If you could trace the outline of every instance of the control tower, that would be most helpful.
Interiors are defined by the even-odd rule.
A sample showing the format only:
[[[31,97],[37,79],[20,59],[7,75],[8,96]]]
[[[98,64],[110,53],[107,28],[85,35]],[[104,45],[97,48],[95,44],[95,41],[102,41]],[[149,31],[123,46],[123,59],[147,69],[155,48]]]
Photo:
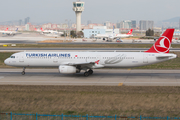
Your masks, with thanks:
[[[77,32],[81,31],[81,15],[83,10],[84,12],[84,2],[78,1],[77,2],[73,2],[73,10],[75,11],[76,15],[76,30]]]

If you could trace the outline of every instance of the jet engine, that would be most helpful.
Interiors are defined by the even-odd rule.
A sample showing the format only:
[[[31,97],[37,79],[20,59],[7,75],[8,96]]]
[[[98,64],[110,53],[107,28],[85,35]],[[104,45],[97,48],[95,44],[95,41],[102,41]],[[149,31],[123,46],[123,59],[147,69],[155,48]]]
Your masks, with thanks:
[[[79,73],[80,71],[80,70],[73,66],[64,65],[60,65],[59,68],[59,72],[65,74]]]

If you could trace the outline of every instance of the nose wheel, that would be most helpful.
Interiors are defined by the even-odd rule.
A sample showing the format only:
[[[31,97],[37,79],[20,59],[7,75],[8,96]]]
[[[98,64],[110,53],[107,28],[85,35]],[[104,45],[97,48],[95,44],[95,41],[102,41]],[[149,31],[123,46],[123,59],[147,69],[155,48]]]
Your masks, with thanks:
[[[25,75],[25,67],[23,67],[23,71],[20,73],[23,75]]]
[[[24,75],[25,75],[25,71],[22,71],[21,74]]]

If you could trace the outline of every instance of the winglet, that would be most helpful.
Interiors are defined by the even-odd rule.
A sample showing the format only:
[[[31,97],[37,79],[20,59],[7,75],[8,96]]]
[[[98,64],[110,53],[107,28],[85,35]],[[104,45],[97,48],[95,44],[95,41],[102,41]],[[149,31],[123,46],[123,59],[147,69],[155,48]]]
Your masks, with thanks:
[[[155,43],[148,51],[144,51],[146,52],[155,53],[169,53],[169,52],[171,45],[172,40],[174,31],[174,29],[167,29]]]

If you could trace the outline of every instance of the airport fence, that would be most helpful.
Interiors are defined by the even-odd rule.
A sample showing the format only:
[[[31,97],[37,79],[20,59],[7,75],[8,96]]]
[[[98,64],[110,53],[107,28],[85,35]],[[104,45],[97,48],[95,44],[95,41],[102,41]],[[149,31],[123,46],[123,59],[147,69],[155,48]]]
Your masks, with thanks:
[[[168,117],[170,116],[164,117],[149,117],[137,116],[139,117],[127,116],[99,116],[79,115],[62,115],[64,114],[59,115],[55,115],[39,114],[28,114],[14,113],[10,112],[12,113],[0,113],[0,120],[132,120],[130,119],[135,120],[143,120],[150,119],[167,120],[175,120],[180,119],[180,117]]]

